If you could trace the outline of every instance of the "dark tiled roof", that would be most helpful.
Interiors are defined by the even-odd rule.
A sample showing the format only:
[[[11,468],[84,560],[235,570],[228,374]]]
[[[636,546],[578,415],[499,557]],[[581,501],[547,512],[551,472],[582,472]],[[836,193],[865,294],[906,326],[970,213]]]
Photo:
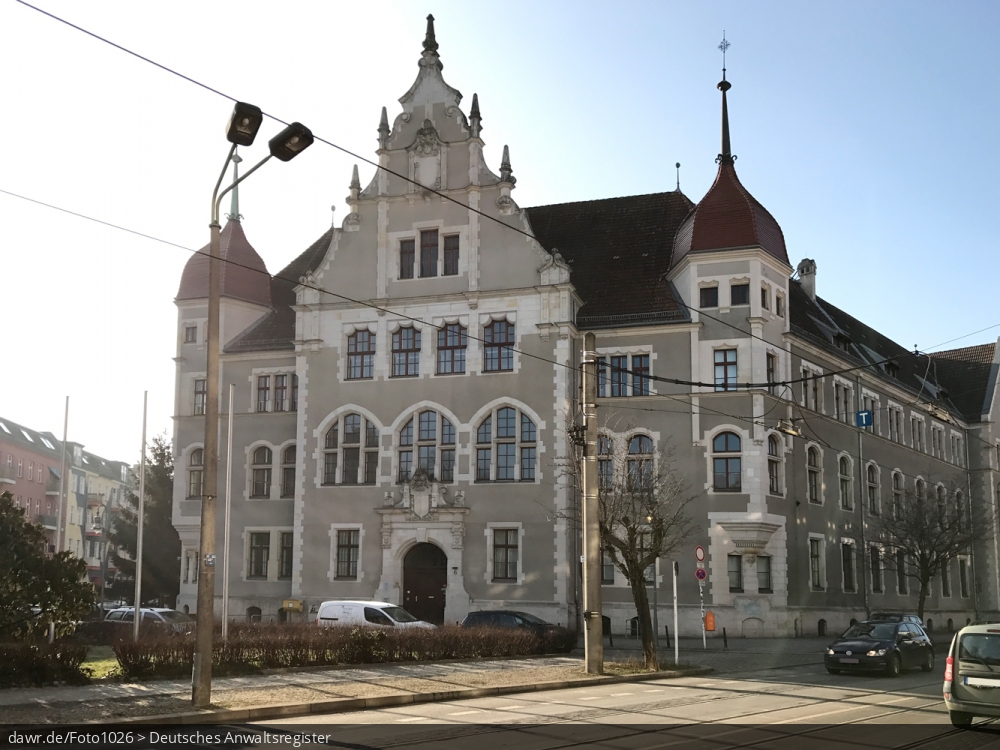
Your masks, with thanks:
[[[222,230],[220,237],[220,250],[222,277],[221,296],[242,300],[265,306],[271,306],[270,278],[264,262],[247,240],[240,222],[230,220]],[[190,258],[185,266],[176,300],[208,298],[209,248],[207,244],[201,251]]]
[[[326,255],[334,231],[332,227],[271,280],[270,296],[273,301],[273,309],[256,323],[238,336],[224,348],[226,352],[237,352],[279,350],[289,350],[294,349],[295,313],[291,307],[296,304],[295,290],[300,278],[310,272],[315,271]]]
[[[994,362],[996,343],[991,343],[939,352],[931,355],[939,379],[946,386],[951,399],[968,421],[979,422],[983,414],[989,411],[989,402],[996,384],[998,367]]]
[[[571,274],[570,279],[584,303],[576,320],[580,327],[596,327],[689,320],[689,316],[672,286],[664,277],[669,269],[673,235],[694,204],[682,193],[675,191],[662,193],[551,205],[525,209],[534,235],[546,250],[557,249],[569,264]]]
[[[782,230],[776,220],[742,185],[732,164],[722,163],[719,168],[714,184],[683,223],[677,232],[673,247],[673,264],[678,263],[687,253],[693,253],[758,246],[785,264],[790,266]]]

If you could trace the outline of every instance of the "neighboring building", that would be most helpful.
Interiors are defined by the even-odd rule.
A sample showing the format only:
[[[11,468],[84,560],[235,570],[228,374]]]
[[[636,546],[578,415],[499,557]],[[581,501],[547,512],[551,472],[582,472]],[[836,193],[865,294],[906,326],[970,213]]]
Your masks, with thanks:
[[[303,602],[305,614],[326,598],[377,598],[395,602],[434,622],[455,622],[474,609],[512,605],[564,624],[580,622],[579,539],[571,520],[576,504],[557,466],[573,450],[568,428],[579,412],[583,332],[595,331],[601,372],[598,405],[606,449],[648,460],[668,444],[698,497],[690,508],[699,530],[679,556],[683,633],[700,628],[694,546],[708,549],[706,604],[730,633],[747,635],[831,632],[877,608],[915,609],[916,588],[891,574],[865,529],[903,491],[969,488],[951,501],[991,504],[1000,474],[996,406],[997,351],[993,345],[927,356],[912,353],[817,296],[816,263],[805,259],[793,270],[779,223],[738,181],[731,151],[724,79],[722,150],[716,182],[698,204],[676,191],[521,209],[510,196],[516,184],[506,146],[498,175],[484,163],[478,96],[465,114],[459,93],[445,83],[430,21],[418,75],[391,127],[384,108],[378,130],[380,169],[365,187],[354,169],[346,217],[273,278],[244,233],[236,205],[222,233],[222,357],[220,398],[224,420],[229,384],[235,384],[233,466],[220,462],[218,497],[232,474],[231,613],[284,619],[284,600]],[[179,606],[195,608],[203,466],[207,260],[203,253],[188,261],[177,297],[174,521],[183,545]],[[955,563],[928,600],[928,616],[939,627],[1000,609],[997,544],[992,542]],[[620,633],[636,613],[622,574],[605,565],[604,610]],[[667,616],[669,564],[656,569],[663,617]],[[855,412],[872,410],[874,425],[856,429]],[[223,550],[221,501],[216,552]]]
[[[9,491],[14,499],[15,506],[25,510],[27,517],[45,529],[50,552],[55,552],[57,523],[56,518],[59,489],[61,446],[49,433],[41,433],[0,417],[0,492]]]

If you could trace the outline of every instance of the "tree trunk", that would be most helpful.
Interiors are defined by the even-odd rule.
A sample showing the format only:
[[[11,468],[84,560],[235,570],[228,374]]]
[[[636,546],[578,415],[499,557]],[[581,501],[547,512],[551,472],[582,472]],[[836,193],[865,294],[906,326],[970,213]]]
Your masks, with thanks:
[[[658,671],[659,667],[656,644],[652,626],[647,592],[642,571],[638,575],[630,576],[633,598],[636,608],[645,666],[649,671]]]
[[[921,621],[924,622],[924,613],[925,605],[928,593],[929,579],[921,578],[920,581],[920,589],[918,599],[918,610],[917,614]]]

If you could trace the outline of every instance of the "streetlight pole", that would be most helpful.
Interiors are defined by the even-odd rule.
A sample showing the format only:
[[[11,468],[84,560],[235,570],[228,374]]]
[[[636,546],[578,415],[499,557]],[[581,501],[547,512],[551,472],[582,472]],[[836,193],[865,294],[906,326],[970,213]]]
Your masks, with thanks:
[[[270,154],[220,193],[220,188],[237,146],[249,146],[253,144],[263,119],[261,109],[239,101],[235,106],[226,129],[227,140],[232,144],[212,194],[209,253],[209,288],[206,357],[206,399],[204,448],[205,470],[201,512],[196,635],[192,677],[192,704],[203,709],[210,705],[214,627],[216,512],[218,484],[219,434],[220,304],[221,292],[220,283],[221,275],[219,207],[224,196],[258,169],[273,156],[282,161],[289,161],[314,142],[310,130],[299,123],[292,123],[268,142]]]
[[[144,520],[145,486],[146,460],[146,436],[148,391],[144,391],[143,423],[140,468],[140,488],[137,521],[137,538],[135,568],[134,599],[134,607],[133,640],[138,642],[140,633],[141,590]]]
[[[586,670],[587,674],[601,674],[603,670],[603,623],[601,593],[601,554],[597,470],[598,426],[596,414],[597,377],[596,366],[596,336],[592,333],[586,333],[584,339],[583,364],[583,413],[585,432],[583,471],[583,537],[584,559],[583,577],[584,599],[585,654]]]

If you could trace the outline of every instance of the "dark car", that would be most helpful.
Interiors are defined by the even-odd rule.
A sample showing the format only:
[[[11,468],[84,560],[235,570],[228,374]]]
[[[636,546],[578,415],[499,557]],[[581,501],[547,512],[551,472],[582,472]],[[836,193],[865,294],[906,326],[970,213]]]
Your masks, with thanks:
[[[570,652],[575,645],[575,638],[571,632],[565,628],[547,622],[531,614],[519,611],[497,610],[470,612],[462,622],[461,627],[466,628],[487,627],[491,628],[518,629],[530,630],[543,639],[559,652]]]
[[[934,650],[931,640],[920,626],[910,622],[876,621],[870,620],[852,626],[826,650],[824,661],[827,671],[834,675],[844,671],[884,672],[891,677],[898,677],[902,670],[918,666],[925,672],[931,672],[934,666]]]
[[[875,612],[865,621],[883,621],[904,622],[913,623],[919,626],[923,627],[923,623],[921,619],[918,615],[910,613],[890,612]]]

